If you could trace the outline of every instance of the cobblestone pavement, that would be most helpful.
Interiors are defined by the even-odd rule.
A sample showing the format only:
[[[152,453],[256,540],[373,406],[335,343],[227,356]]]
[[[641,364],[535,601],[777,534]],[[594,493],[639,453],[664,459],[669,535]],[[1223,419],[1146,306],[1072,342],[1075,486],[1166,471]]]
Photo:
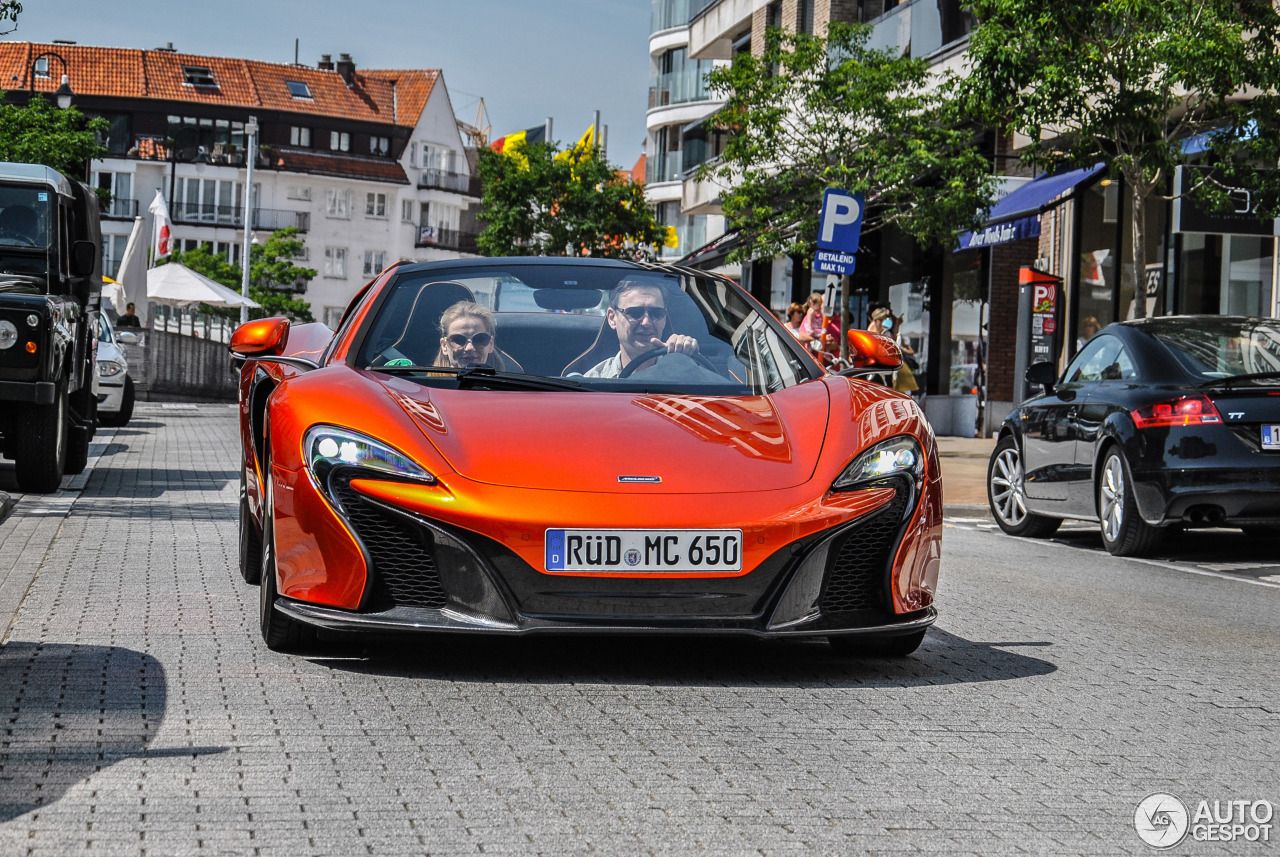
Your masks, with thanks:
[[[226,405],[179,409],[140,404],[134,422],[94,447],[101,455],[83,488],[43,502],[25,496],[0,527],[0,569],[32,580],[0,653],[0,854],[6,855],[837,854],[1140,854],[1148,851],[1134,832],[1134,807],[1149,793],[1166,790],[1185,800],[1280,798],[1280,699],[1276,687],[1280,593],[1275,586],[1200,575],[957,527],[947,529],[939,622],[915,657],[899,661],[841,658],[822,643],[600,638],[506,640],[453,637],[303,658],[268,653],[257,637],[256,592],[237,577],[235,412]],[[1276,845],[1185,842],[1174,854],[1272,854]]]

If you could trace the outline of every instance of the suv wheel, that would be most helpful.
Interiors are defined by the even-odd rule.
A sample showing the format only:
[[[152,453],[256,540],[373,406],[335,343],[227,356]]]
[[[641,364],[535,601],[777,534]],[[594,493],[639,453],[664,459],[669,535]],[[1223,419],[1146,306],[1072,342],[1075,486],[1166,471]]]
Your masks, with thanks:
[[[66,467],[67,441],[67,399],[64,380],[56,383],[54,403],[46,405],[31,404],[24,407],[19,417],[15,452],[16,476],[20,491],[31,493],[50,493],[59,489]]]

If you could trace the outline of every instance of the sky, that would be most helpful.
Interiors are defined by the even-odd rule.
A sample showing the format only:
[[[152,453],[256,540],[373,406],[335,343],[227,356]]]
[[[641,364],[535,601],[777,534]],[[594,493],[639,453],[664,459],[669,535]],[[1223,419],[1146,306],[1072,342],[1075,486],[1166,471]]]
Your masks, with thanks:
[[[642,152],[649,71],[647,50],[651,0],[273,0],[26,0],[16,30],[2,39],[41,42],[64,39],[87,45],[150,49],[171,43],[182,52],[291,63],[299,39],[299,62],[314,66],[322,54],[350,53],[359,68],[442,68],[457,117],[474,124],[480,96],[484,101],[494,137],[542,124],[551,115],[556,139],[575,142],[590,125],[593,111],[599,109],[608,131],[609,160],[629,169]]]

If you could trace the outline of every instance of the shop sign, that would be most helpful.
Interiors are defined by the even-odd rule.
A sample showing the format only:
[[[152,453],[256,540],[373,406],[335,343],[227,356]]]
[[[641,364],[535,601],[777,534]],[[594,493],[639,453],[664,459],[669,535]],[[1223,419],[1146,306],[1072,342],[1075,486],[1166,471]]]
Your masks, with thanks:
[[[1176,195],[1173,205],[1173,232],[1180,232],[1267,236],[1280,235],[1280,220],[1258,217],[1252,192],[1246,188],[1229,186],[1229,195],[1235,206],[1235,211],[1218,213],[1201,211],[1185,194],[1203,176],[1219,178],[1219,174],[1210,168],[1197,166],[1179,166],[1175,175],[1175,187]]]
[[[1040,217],[1032,216],[990,225],[978,231],[965,233],[960,236],[960,249],[978,249],[1039,236],[1041,230]]]

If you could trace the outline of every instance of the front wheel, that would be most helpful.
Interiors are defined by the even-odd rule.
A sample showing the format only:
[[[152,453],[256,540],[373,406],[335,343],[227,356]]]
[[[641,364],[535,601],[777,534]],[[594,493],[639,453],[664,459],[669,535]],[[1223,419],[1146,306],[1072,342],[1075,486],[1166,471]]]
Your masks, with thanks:
[[[59,381],[55,386],[54,402],[47,405],[27,404],[18,417],[18,429],[15,452],[16,477],[20,490],[29,493],[52,493],[60,487],[66,468],[67,434],[67,400],[65,382]]]
[[[245,582],[251,585],[257,585],[261,583],[263,550],[261,533],[256,522],[252,519],[247,499],[247,487],[243,467],[240,484],[239,529],[239,570]]]
[[[268,649],[279,652],[294,652],[314,646],[316,637],[314,628],[296,621],[275,610],[277,593],[273,523],[274,515],[274,494],[270,460],[264,457],[263,466],[265,488],[264,497],[261,565],[261,575],[259,607],[260,631]]]
[[[1131,473],[1123,455],[1117,448],[1112,448],[1105,454],[1097,485],[1098,511],[1103,544],[1112,555],[1128,557],[1141,556],[1149,552],[1160,539],[1161,530],[1146,523],[1140,516],[1134,496]]]
[[[1007,534],[1035,538],[1044,538],[1053,534],[1061,526],[1062,519],[1038,515],[1028,511],[1026,504],[1024,468],[1019,447],[1013,435],[1006,435],[998,443],[989,462],[987,488],[990,509],[999,527]]]

